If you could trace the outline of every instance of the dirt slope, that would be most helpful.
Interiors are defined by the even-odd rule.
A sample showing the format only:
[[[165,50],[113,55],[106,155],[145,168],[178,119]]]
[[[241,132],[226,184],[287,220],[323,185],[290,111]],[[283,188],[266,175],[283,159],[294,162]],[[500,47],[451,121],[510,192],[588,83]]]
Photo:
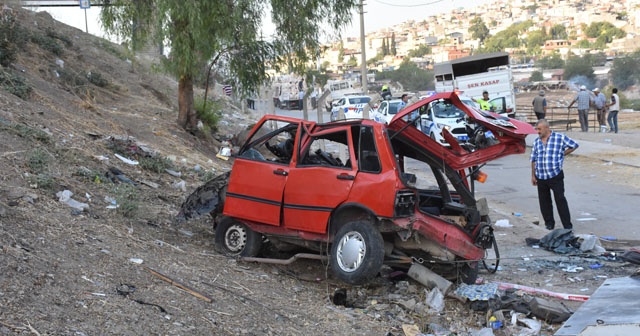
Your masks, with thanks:
[[[221,139],[200,140],[176,127],[177,84],[172,79],[152,72],[143,60],[130,61],[122,48],[52,20],[48,15],[15,10],[21,29],[35,37],[21,47],[16,60],[8,67],[0,68],[1,74],[21,77],[34,91],[24,100],[0,88],[0,292],[0,335],[36,334],[47,335],[367,335],[402,335],[402,324],[416,324],[425,333],[432,323],[462,335],[480,328],[485,322],[484,313],[475,313],[456,301],[448,299],[444,313],[429,313],[425,307],[425,289],[411,281],[391,281],[383,277],[370,286],[348,288],[349,308],[333,305],[328,298],[336,288],[345,286],[332,278],[326,266],[316,261],[300,261],[288,266],[241,263],[214,253],[211,221],[207,217],[177,226],[174,221],[178,208],[189,192],[212,176],[230,169],[231,162],[214,158]],[[521,235],[541,235],[539,228],[514,218],[513,222],[527,230],[499,229],[513,237],[504,252],[516,258],[503,264],[521,268],[519,257],[533,252],[522,245]],[[255,118],[228,104],[218,137],[232,136],[252,122]],[[519,280],[531,286],[544,286],[549,274],[544,268],[525,280],[517,273],[482,274],[486,279]],[[81,212],[59,201],[55,193],[70,190],[74,200],[88,204],[88,209]],[[597,285],[596,271],[583,275],[592,291]],[[628,274],[630,267],[607,266],[612,274]],[[585,285],[567,283],[553,289],[572,291]],[[116,153],[142,164],[130,165],[116,157]],[[179,177],[164,172],[165,167],[180,173]],[[163,281],[156,271],[174,283]],[[546,331],[558,327],[545,325]],[[546,257],[545,251],[533,251]]]

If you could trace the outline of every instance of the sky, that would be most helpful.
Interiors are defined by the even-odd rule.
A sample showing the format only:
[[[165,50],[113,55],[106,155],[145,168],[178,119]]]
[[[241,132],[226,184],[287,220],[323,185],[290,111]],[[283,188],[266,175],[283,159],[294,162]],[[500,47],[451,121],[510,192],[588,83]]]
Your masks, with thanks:
[[[383,28],[392,26],[410,20],[422,21],[430,16],[448,12],[456,8],[469,8],[489,2],[489,0],[364,0],[365,6],[364,20],[365,24],[365,32],[369,33]],[[39,7],[39,11],[47,11],[57,20],[85,31],[87,27],[89,33],[102,37],[107,37],[101,30],[99,20],[100,7],[93,6],[85,11],[79,7],[49,8]],[[358,12],[354,11],[351,25],[344,30],[343,37],[356,37],[360,35],[360,18]],[[265,26],[265,30],[273,30],[272,26],[269,21]],[[87,20],[85,24],[85,12]]]

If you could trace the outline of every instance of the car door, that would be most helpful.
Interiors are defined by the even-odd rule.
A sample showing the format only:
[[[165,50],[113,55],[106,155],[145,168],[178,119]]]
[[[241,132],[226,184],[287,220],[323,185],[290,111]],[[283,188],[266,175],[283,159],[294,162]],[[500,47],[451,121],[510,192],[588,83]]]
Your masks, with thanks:
[[[284,192],[283,223],[286,228],[318,233],[326,233],[328,221],[333,210],[347,199],[357,172],[350,126],[340,126],[313,132],[309,130],[303,130],[304,135],[301,139],[296,166],[290,170]]]
[[[280,225],[283,192],[288,179],[293,153],[296,134],[298,133],[299,123],[290,121],[273,121],[263,118],[261,124],[236,156],[228,184],[224,209],[224,215],[276,226]]]
[[[500,98],[495,98],[491,100],[490,101],[490,105],[494,107],[494,111],[493,112],[501,114],[507,114],[506,103],[506,99],[503,97],[498,97]]]

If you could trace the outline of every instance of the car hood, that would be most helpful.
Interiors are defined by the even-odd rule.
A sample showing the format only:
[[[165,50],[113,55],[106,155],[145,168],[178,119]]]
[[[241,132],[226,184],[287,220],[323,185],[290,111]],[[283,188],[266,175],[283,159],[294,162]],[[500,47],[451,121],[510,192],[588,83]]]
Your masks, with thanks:
[[[408,106],[393,117],[387,126],[391,137],[397,136],[401,133],[419,146],[422,151],[427,151],[443,160],[447,161],[454,169],[463,169],[475,166],[512,154],[522,153],[527,149],[525,140],[527,135],[536,133],[533,127],[529,123],[510,118],[491,112],[474,109],[461,102],[457,95],[453,92],[446,92],[433,95]],[[446,147],[441,145],[419,130],[409,125],[404,119],[411,117],[411,113],[418,110],[433,101],[439,99],[447,99],[467,115],[467,123],[472,124],[476,127],[482,127],[486,130],[490,130],[499,142],[489,146],[476,148],[471,151],[462,147],[453,135],[443,130],[443,136],[450,146]]]

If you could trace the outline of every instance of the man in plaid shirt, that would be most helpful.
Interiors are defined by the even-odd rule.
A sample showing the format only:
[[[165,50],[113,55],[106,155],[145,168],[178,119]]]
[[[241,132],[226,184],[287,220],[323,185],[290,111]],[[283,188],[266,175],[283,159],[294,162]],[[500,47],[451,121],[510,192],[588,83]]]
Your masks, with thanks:
[[[574,140],[563,134],[551,131],[547,120],[541,119],[536,124],[535,128],[539,136],[534,142],[532,148],[530,162],[531,160],[532,173],[531,177],[532,185],[537,186],[540,209],[547,229],[554,230],[555,222],[553,212],[553,201],[551,195],[552,192],[561,221],[565,229],[572,229],[570,213],[567,201],[564,194],[564,182],[563,165],[564,157],[576,150],[580,146]]]

